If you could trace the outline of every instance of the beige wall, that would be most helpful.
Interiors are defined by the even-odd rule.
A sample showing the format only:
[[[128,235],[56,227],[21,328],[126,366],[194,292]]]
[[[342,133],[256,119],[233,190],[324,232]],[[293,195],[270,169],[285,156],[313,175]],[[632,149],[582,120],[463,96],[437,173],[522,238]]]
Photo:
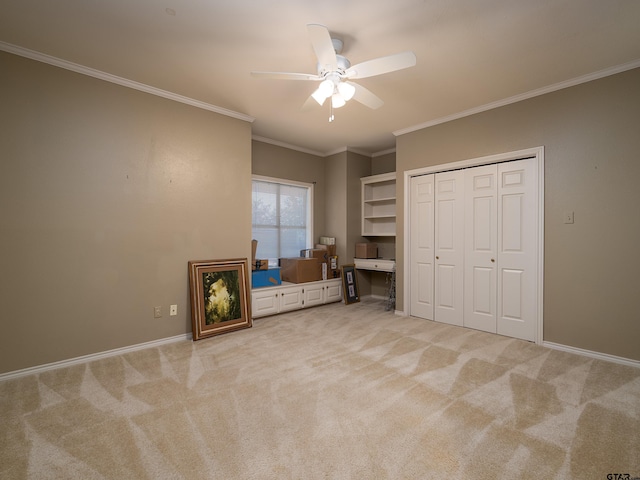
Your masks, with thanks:
[[[361,196],[360,177],[370,175],[371,163],[371,158],[346,151],[326,157],[327,192],[327,234],[336,237],[337,252],[340,265],[352,264],[355,251],[355,242],[365,241],[361,235]],[[370,294],[369,277],[360,275],[358,277],[360,296]]]
[[[251,124],[12,55],[0,52],[0,239],[0,283],[0,372],[6,372],[191,332],[187,261],[250,257],[251,221]],[[163,318],[153,319],[153,306],[163,307]],[[178,304],[178,316],[169,317],[169,304]]]
[[[325,157],[326,186],[326,215],[325,230],[327,236],[331,236],[336,238],[336,250],[340,264],[347,264],[347,239],[346,235],[347,227],[347,191],[346,187],[347,181],[347,151]]]
[[[386,154],[374,157],[371,160],[371,175],[374,175],[392,172],[396,172],[396,155],[395,151]]]
[[[362,236],[362,206],[361,183],[360,178],[371,175],[371,158],[351,152],[347,152],[347,180],[346,184],[347,194],[347,242],[346,263],[353,263],[355,254],[355,244],[368,241],[370,240]],[[358,284],[360,296],[371,295],[371,275],[367,272],[362,272],[358,271]]]
[[[314,243],[318,242],[318,237],[325,234],[325,183],[325,158],[254,140],[252,144],[252,174],[314,184],[314,210],[313,214],[314,220],[313,230],[314,234]]]
[[[367,176],[371,176],[371,158],[351,152],[347,152],[347,175],[346,179],[347,199],[347,246],[346,259],[351,263],[354,259],[356,243],[368,241],[361,235],[362,229],[362,211],[361,178]]]
[[[406,170],[539,146],[545,146],[544,341],[640,360],[640,316],[637,299],[640,288],[640,216],[637,209],[640,204],[640,134],[640,68],[627,72],[401,136],[397,140],[397,169],[400,180]],[[399,309],[402,305],[403,203],[399,200],[397,249],[399,262],[398,289]],[[562,223],[566,211],[575,211],[575,223],[570,225]],[[403,183],[398,181],[398,199],[404,198]]]

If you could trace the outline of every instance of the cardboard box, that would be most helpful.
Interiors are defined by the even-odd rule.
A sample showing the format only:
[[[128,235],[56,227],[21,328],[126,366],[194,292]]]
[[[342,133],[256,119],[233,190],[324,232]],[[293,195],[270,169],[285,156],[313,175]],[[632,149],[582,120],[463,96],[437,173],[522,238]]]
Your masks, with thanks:
[[[301,250],[300,255],[301,257],[310,258],[316,258],[322,263],[329,263],[329,255],[327,250],[323,249],[304,249],[306,250]]]
[[[302,283],[322,280],[322,271],[321,262],[316,258],[281,258],[280,261],[281,273],[281,277],[283,281],[294,283]]]
[[[335,245],[335,237],[332,237],[323,236],[319,237],[319,242],[320,244],[329,245]]]
[[[335,256],[336,254],[336,245],[334,244],[332,245],[316,244],[314,249],[326,250],[328,254],[328,256]]]
[[[270,268],[272,269],[262,270],[258,270],[252,271],[252,288],[255,288],[271,286],[281,285],[281,271],[280,267]]]
[[[377,258],[377,243],[356,243],[355,254],[355,258]]]

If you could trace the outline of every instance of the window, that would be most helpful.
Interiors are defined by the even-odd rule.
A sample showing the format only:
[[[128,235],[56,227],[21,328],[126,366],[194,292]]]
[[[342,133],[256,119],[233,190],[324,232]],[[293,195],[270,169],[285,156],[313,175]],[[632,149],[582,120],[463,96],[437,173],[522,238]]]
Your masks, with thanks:
[[[265,177],[254,176],[252,183],[252,238],[258,241],[256,258],[263,259],[269,259],[269,265],[276,266],[279,258],[300,257],[300,250],[310,248],[312,236],[312,209],[313,185],[309,184]]]

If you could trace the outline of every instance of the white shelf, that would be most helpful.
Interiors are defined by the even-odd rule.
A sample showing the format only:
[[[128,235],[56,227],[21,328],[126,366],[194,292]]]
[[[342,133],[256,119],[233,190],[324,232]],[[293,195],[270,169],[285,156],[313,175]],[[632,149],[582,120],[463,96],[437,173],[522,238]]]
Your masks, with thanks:
[[[362,236],[396,236],[396,173],[390,173],[365,177],[361,178],[362,196],[362,227],[361,232]]]
[[[364,200],[363,203],[367,204],[371,204],[384,203],[391,202],[395,203],[396,199],[395,195],[394,197],[389,197],[374,199],[368,200]]]

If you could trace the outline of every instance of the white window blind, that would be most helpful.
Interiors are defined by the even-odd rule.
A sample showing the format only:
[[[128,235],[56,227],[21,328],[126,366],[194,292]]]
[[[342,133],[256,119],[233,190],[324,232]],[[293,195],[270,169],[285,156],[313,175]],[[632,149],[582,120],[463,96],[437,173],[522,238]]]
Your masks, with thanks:
[[[312,223],[311,219],[312,185],[308,184],[288,183],[283,180],[258,178],[254,177],[252,184],[252,229],[253,239],[258,240],[256,259],[269,259],[270,265],[276,265],[278,258],[296,257],[300,256],[300,250],[310,248],[312,235],[311,228]]]

